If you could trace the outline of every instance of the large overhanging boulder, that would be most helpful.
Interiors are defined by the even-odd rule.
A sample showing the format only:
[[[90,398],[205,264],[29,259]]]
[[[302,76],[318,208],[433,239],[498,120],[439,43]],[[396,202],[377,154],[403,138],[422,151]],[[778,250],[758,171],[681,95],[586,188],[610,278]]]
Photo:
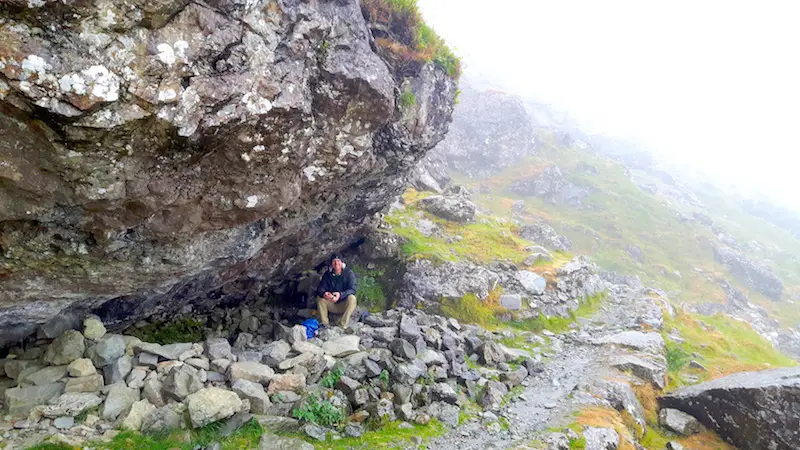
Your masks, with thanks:
[[[189,2],[185,0],[76,1],[72,2],[14,0],[0,5],[0,223],[0,346],[27,334],[59,313],[95,312],[112,325],[190,303],[213,302],[253,285],[241,280],[275,283],[311,265],[363,234],[372,216],[401,191],[408,171],[447,132],[457,83],[435,64],[426,64],[412,74],[392,70],[378,54],[358,1],[286,0]],[[400,105],[400,87],[416,97],[413,105]]]
[[[753,372],[743,372],[696,385],[680,389],[660,399],[661,408],[673,408],[692,415],[702,423],[739,448],[746,449],[760,449],[785,450],[796,449],[800,438],[800,367]]]

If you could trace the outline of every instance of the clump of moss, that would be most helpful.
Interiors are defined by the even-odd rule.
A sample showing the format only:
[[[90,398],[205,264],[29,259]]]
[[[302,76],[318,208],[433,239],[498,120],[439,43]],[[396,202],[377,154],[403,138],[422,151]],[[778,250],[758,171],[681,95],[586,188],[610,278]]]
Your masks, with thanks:
[[[129,330],[132,335],[146,342],[153,342],[164,345],[173,343],[190,342],[196,342],[204,339],[203,327],[204,323],[191,318],[184,318],[169,322],[154,322],[142,328]]]
[[[451,77],[456,78],[460,77],[461,71],[461,64],[460,60],[438,35],[428,26],[423,21],[416,0],[361,0],[361,6],[363,14],[372,25],[378,46],[387,52],[391,60],[400,70],[411,69],[424,63],[433,62],[443,68]]]
[[[483,327],[496,326],[499,322],[496,316],[500,312],[506,311],[499,304],[498,300],[503,290],[497,289],[489,294],[486,299],[482,300],[478,298],[475,294],[469,293],[465,295],[460,299],[447,299],[443,300],[440,306],[440,310],[445,316],[452,317],[461,322],[477,324]]]
[[[385,310],[390,306],[382,284],[380,280],[384,277],[384,270],[380,269],[369,269],[357,264],[351,268],[356,273],[358,282],[357,296],[359,305],[366,308],[372,312],[381,312]]]
[[[410,108],[416,104],[416,97],[414,93],[406,91],[400,95],[400,103],[403,108]]]

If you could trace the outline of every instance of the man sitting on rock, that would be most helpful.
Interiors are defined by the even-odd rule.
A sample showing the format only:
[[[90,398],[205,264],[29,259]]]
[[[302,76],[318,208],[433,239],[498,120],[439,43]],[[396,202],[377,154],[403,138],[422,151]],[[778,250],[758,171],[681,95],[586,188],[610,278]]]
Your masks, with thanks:
[[[334,254],[331,258],[330,263],[330,270],[326,272],[321,281],[317,290],[317,303],[321,318],[322,326],[329,326],[328,312],[343,314],[339,324],[344,328],[348,326],[350,318],[356,307],[357,303],[355,295],[356,291],[356,277],[352,270],[345,268],[342,260],[339,256]]]

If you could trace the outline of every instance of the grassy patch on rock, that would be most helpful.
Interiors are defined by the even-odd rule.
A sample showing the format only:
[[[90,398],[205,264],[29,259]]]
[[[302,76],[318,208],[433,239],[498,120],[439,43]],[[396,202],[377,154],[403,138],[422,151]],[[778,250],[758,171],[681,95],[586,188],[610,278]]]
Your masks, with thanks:
[[[678,310],[674,317],[665,321],[665,330],[675,328],[685,341],[681,343],[673,342],[666,331],[664,335],[667,346],[667,354],[669,382],[668,389],[678,387],[687,384],[682,375],[688,374],[703,381],[717,378],[737,372],[792,366],[798,364],[784,355],[756,332],[746,323],[723,314],[712,316],[701,316]],[[689,364],[693,359],[705,366],[707,370],[689,368]]]
[[[549,317],[542,314],[532,318],[519,321],[512,321],[508,324],[514,328],[527,331],[538,332],[546,330],[556,333],[561,333],[570,330],[575,322],[576,323],[578,318],[590,317],[598,311],[604,301],[607,297],[607,293],[603,292],[587,297],[579,306],[576,310],[570,312],[569,317],[553,316]]]
[[[366,308],[371,312],[381,312],[390,307],[383,285],[381,282],[384,276],[384,270],[379,268],[372,269],[356,264],[350,267],[357,276],[358,286],[358,300],[359,306]]]

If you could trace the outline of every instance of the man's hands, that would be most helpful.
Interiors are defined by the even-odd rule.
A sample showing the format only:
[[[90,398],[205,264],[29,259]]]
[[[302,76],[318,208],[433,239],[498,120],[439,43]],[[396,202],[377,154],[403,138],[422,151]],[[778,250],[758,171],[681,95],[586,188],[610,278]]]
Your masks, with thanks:
[[[338,291],[333,293],[329,292],[325,292],[323,295],[323,298],[330,301],[336,302],[340,299],[341,295]]]

